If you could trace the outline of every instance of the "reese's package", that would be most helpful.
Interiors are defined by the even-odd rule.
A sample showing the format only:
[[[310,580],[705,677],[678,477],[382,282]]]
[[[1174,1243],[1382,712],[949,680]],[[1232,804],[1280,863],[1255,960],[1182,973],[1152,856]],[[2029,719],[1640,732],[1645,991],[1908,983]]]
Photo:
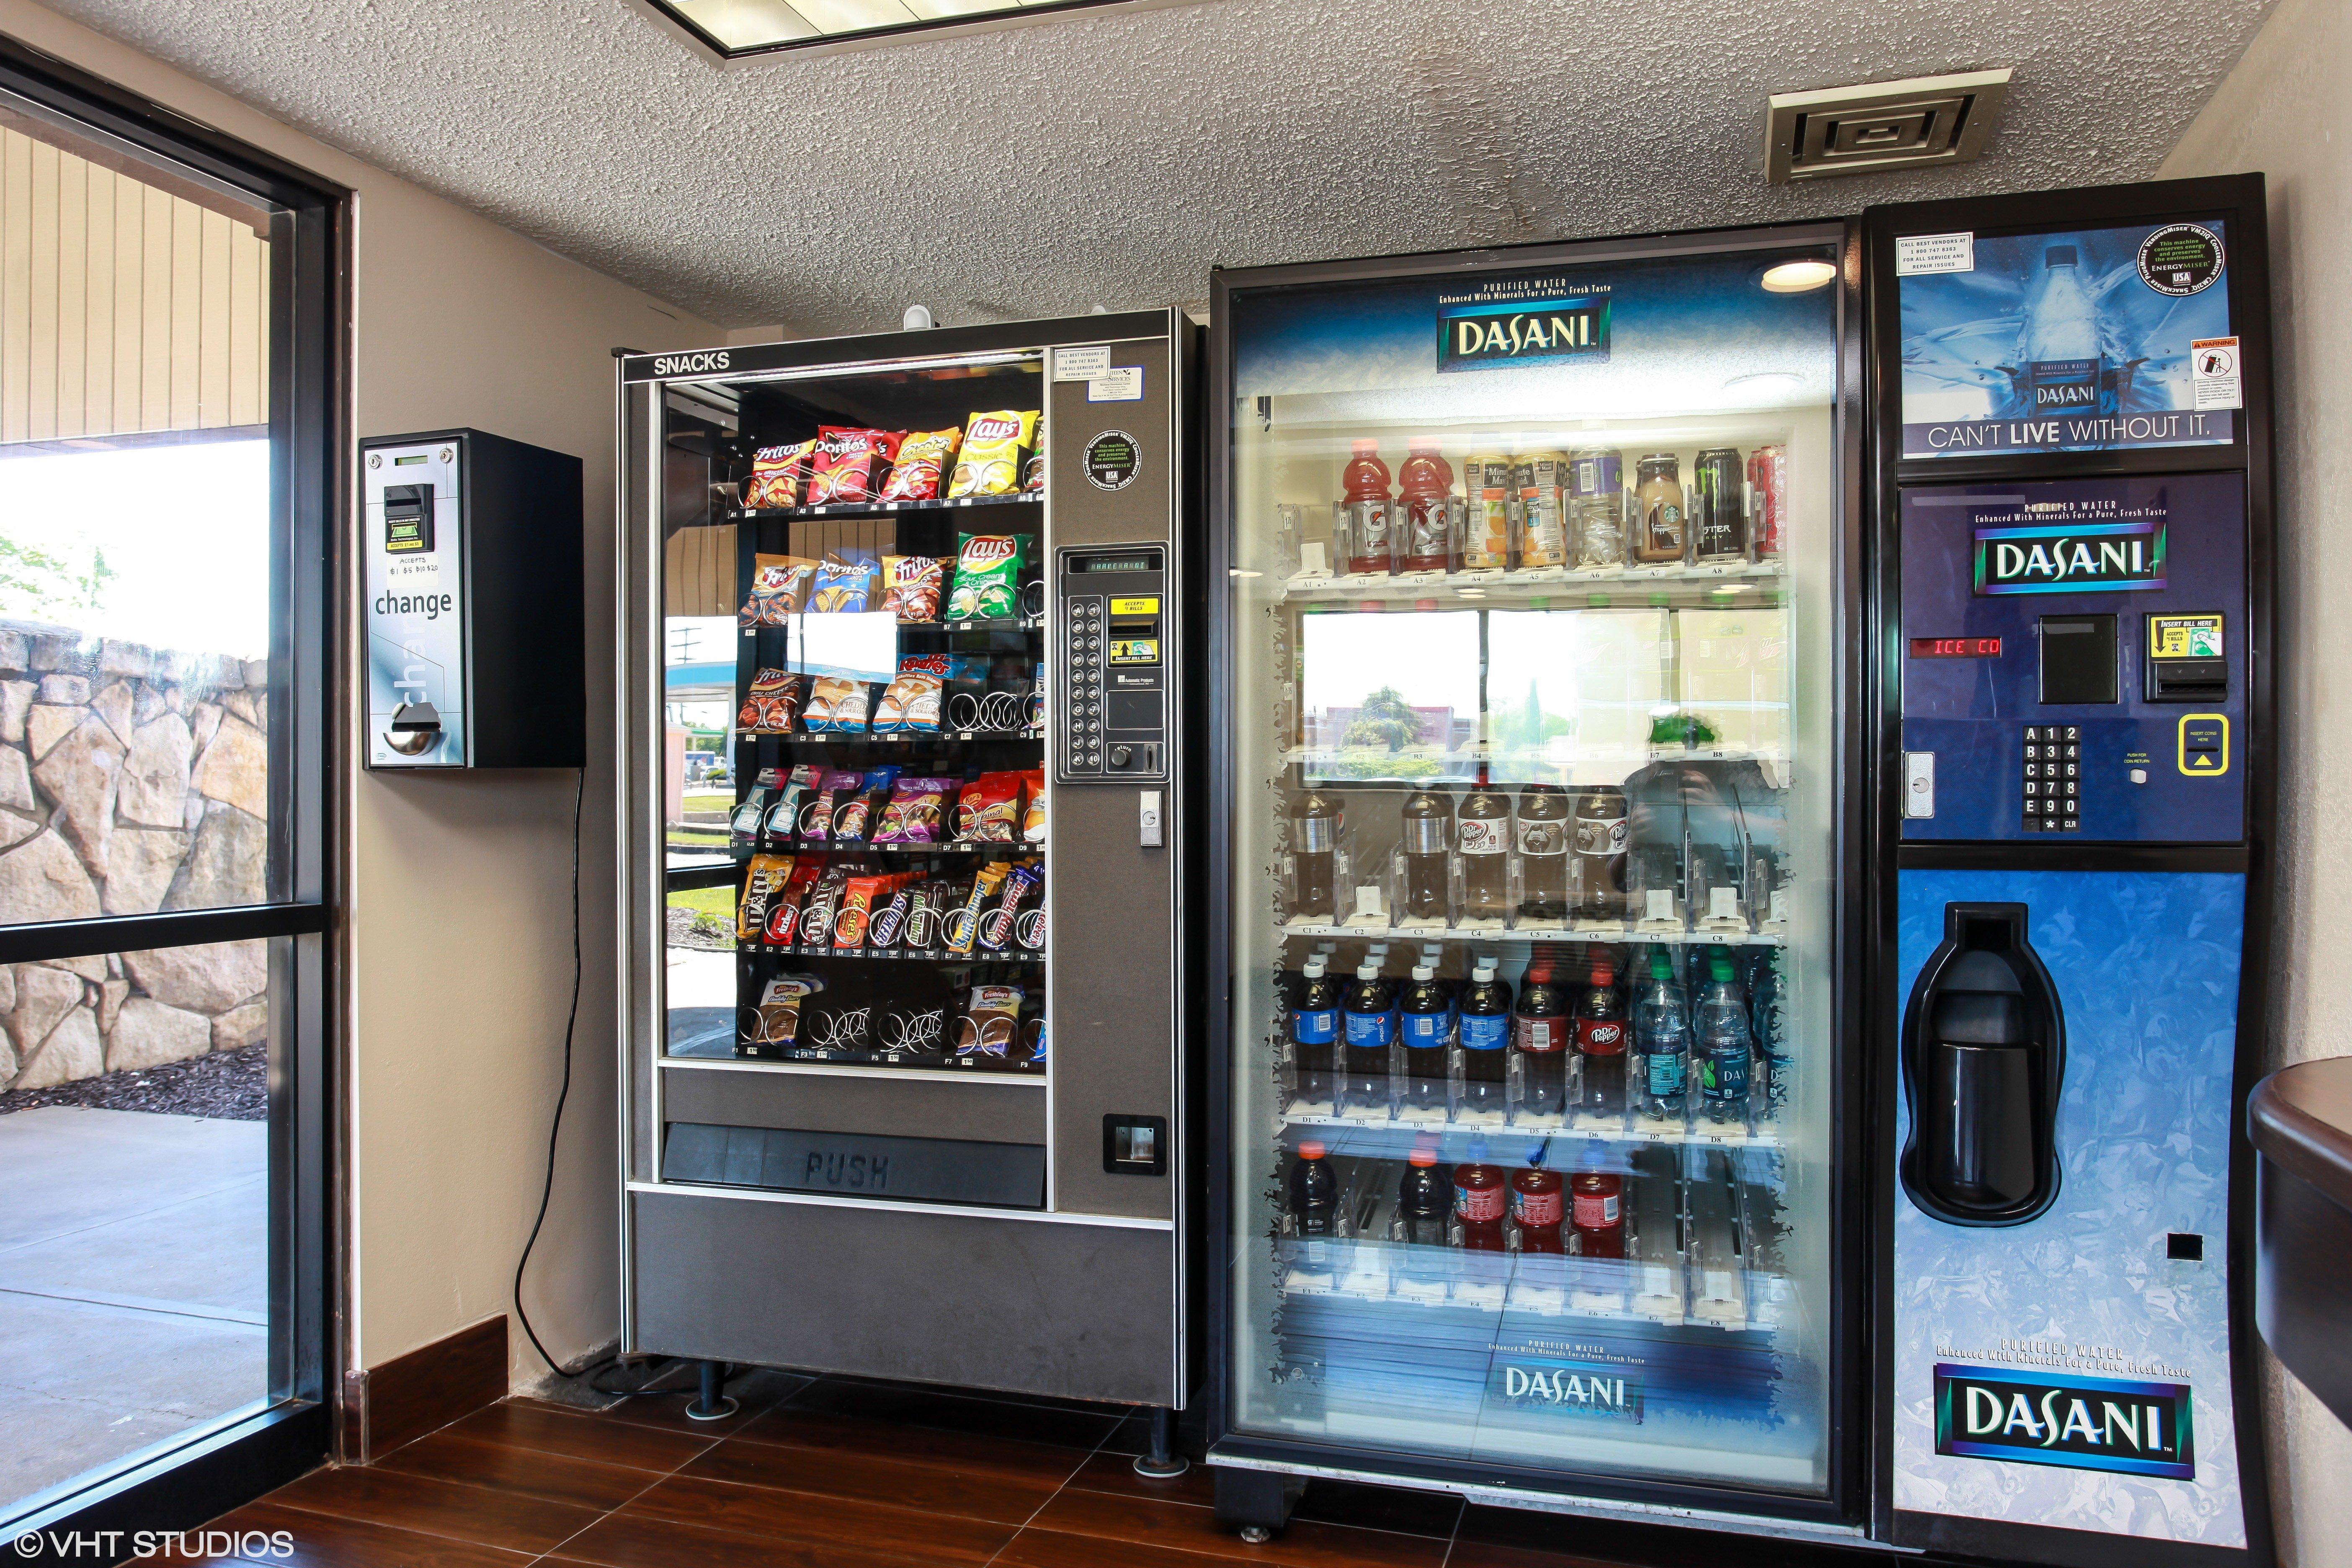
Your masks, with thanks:
[[[743,505],[750,510],[787,508],[799,505],[808,475],[811,459],[817,444],[813,440],[758,449],[754,451],[752,473],[743,490]]]
[[[935,558],[913,555],[886,555],[883,559],[884,594],[882,608],[891,611],[900,623],[927,623],[938,620],[945,577],[944,564]]]
[[[756,554],[752,585],[739,613],[739,624],[746,628],[766,626],[782,626],[805,609],[818,563],[797,556]]]
[[[880,497],[884,501],[934,500],[940,498],[943,479],[962,442],[962,430],[952,427],[940,431],[909,433],[898,447]]]
[[[791,855],[755,854],[749,865],[739,902],[738,942],[755,943],[761,941],[767,925],[771,902],[792,874],[795,861]]]
[[[816,570],[808,606],[813,613],[865,613],[871,599],[876,574],[876,563],[828,555]]]
[[[884,875],[861,875],[849,877],[844,884],[841,899],[834,919],[833,943],[835,948],[855,948],[866,946],[871,916],[878,901],[886,901],[890,878]]]
[[[988,535],[961,534],[953,584],[945,612],[947,619],[1010,618],[1016,615],[1019,602],[1019,580],[1026,563],[1028,534]]]
[[[975,412],[967,420],[961,456],[955,466],[948,494],[950,498],[1013,495],[1021,490],[1021,457],[1032,444],[1040,412],[1033,411]]]
[[[903,440],[903,433],[860,428],[825,426],[819,429],[804,505],[824,505],[866,502],[876,499],[887,472]]]

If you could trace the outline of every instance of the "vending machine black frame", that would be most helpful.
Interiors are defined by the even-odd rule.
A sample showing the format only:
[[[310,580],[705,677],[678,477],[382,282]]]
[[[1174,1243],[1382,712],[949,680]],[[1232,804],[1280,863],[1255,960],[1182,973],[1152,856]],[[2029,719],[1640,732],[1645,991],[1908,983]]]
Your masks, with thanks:
[[[2069,844],[2069,869],[2240,872],[2247,879],[2229,1158],[2231,1377],[2246,1552],[2080,1532],[2067,1560],[2104,1563],[2124,1548],[2159,1568],[2273,1560],[2252,1301],[2254,1156],[2246,1135],[2245,1100],[2262,1071],[2275,840],[2274,455],[2265,180],[2257,174],[1867,208],[1860,221],[1870,355],[1868,576],[1863,643],[1874,652],[1863,689],[1876,795],[1868,826],[1872,886],[1867,1071],[1874,1172],[1890,1168],[1899,1084],[1895,1059],[1905,998],[1896,986],[1897,869],[1994,869],[2021,863],[2016,845],[1903,843],[1899,500],[1905,485],[2153,474],[2242,472],[2245,482],[2249,600],[2245,822],[2239,845]],[[2241,339],[2244,406],[2230,443],[2120,450],[1906,459],[1902,454],[1901,330],[1895,235],[1967,229],[1979,236],[2200,219],[2226,220],[2231,331]],[[1872,1312],[1871,1425],[1876,1432],[1873,1536],[1895,1541],[1890,1446],[1894,1422],[1893,1245],[1897,1184],[1873,1182],[1871,1237],[1879,1261]],[[1947,1521],[1937,1548],[1996,1559],[2052,1562],[2050,1537],[2079,1533],[2002,1522]]]
[[[1216,401],[1202,422],[1208,451],[1207,691],[1212,709],[1202,793],[1208,823],[1205,900],[1207,1117],[1208,1254],[1217,1278],[1206,1282],[1208,1384],[1201,1401],[1209,1448],[1267,1470],[1270,1483],[1319,1474],[1378,1479],[1406,1486],[1471,1492],[1481,1502],[1591,1499],[1612,1521],[1689,1525],[1864,1545],[1887,1487],[1870,1390],[1859,1369],[1876,1355],[1869,1282],[1885,1270],[1866,1193],[1854,1182],[1835,1184],[1832,1219],[1831,1428],[1828,1487],[1819,1499],[1704,1484],[1659,1482],[1589,1472],[1462,1462],[1257,1437],[1235,1433],[1226,1377],[1234,1337],[1227,1278],[1239,1241],[1231,1220],[1233,868],[1223,848],[1232,839],[1234,743],[1229,726],[1213,716],[1229,710],[1234,629],[1227,586],[1234,565],[1232,427],[1249,413],[1234,405],[1231,303],[1234,290],[1318,286],[1720,252],[1809,242],[1836,248],[1838,378],[1834,437],[1843,466],[1834,498],[1841,655],[1835,686],[1841,711],[1860,702],[1871,673],[1865,626],[1864,390],[1862,231],[1858,219],[1832,218],[1788,225],[1712,228],[1590,240],[1214,270],[1204,396]],[[1832,1157],[1846,1171],[1866,1169],[1874,1103],[1854,1088],[1872,1005],[1864,962],[1878,930],[1869,879],[1876,752],[1869,726],[1855,721],[1837,725],[1835,953],[1840,978],[1834,1001]],[[1679,1510],[1704,1510],[1703,1519],[1676,1518]]]

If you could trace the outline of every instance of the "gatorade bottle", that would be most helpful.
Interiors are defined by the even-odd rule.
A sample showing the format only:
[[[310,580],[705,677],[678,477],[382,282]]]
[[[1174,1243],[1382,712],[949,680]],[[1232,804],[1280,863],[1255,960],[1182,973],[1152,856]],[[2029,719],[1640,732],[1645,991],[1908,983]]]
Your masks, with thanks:
[[[1521,1253],[1535,1255],[1561,1255],[1565,1249],[1560,1229],[1564,1215],[1562,1176],[1544,1167],[1544,1146],[1539,1144],[1529,1153],[1528,1167],[1512,1174],[1512,1215],[1518,1227]]]
[[[1462,1110],[1500,1113],[1506,1109],[1507,1054],[1512,1029],[1512,991],[1497,975],[1498,964],[1494,957],[1481,957],[1475,962],[1470,981],[1459,997],[1457,1030],[1465,1057]]]
[[[1341,993],[1339,982],[1327,973],[1326,962],[1319,954],[1309,958],[1303,967],[1301,990],[1291,1014],[1295,1102],[1338,1106],[1334,1098],[1338,1067],[1336,1057]]]
[[[1405,1051],[1406,1104],[1419,1110],[1434,1110],[1442,1120],[1448,1108],[1448,1051],[1453,1035],[1453,1003],[1447,987],[1436,979],[1433,967],[1425,963],[1414,966],[1401,1005],[1401,1026]]]
[[[1612,960],[1596,950],[1588,973],[1588,986],[1578,999],[1574,1028],[1579,1064],[1579,1111],[1607,1121],[1622,1119],[1625,1107],[1625,1060],[1628,1045],[1624,1003],[1616,987]]]
[[[1484,1139],[1474,1139],[1469,1145],[1467,1161],[1454,1167],[1454,1213],[1463,1228],[1462,1247],[1466,1250],[1503,1252],[1507,1245],[1502,1223],[1507,1202],[1507,1181],[1501,1168],[1486,1163],[1488,1151]]]
[[[1699,996],[1696,1022],[1697,1063],[1701,1100],[1707,1121],[1718,1124],[1745,1124],[1751,1075],[1751,1040],[1747,1005],[1727,955],[1719,949],[1710,949],[1710,977]]]
[[[1391,571],[1391,474],[1378,454],[1378,441],[1370,438],[1353,441],[1351,458],[1343,474],[1342,518],[1348,536],[1343,567],[1346,572],[1387,574]]]
[[[1337,1180],[1325,1163],[1326,1145],[1316,1140],[1300,1143],[1288,1182],[1288,1205],[1301,1245],[1303,1261],[1313,1266],[1324,1265],[1328,1256],[1327,1242],[1334,1233],[1339,1199]]]
[[[1530,1114],[1557,1115],[1564,1113],[1567,1071],[1567,1046],[1570,1029],[1570,1006],[1566,994],[1553,983],[1549,962],[1539,960],[1528,966],[1512,1019],[1512,1045],[1521,1069],[1521,1111]]]
[[[1641,1114],[1647,1119],[1680,1123],[1685,1118],[1690,1029],[1686,997],[1674,975],[1671,961],[1663,950],[1652,948],[1648,982],[1643,988],[1634,1009],[1634,1048],[1641,1059],[1634,1071]]]
[[[1440,454],[1434,437],[1416,437],[1409,443],[1409,456],[1399,471],[1400,491],[1399,517],[1395,547],[1399,571],[1444,572],[1450,569],[1454,552],[1449,499],[1454,476],[1450,466]]]
[[[1344,1071],[1343,1099],[1347,1104],[1387,1114],[1390,1103],[1390,1047],[1397,1028],[1392,983],[1382,977],[1379,960],[1368,960],[1358,967],[1354,983],[1348,988],[1342,1009]]]

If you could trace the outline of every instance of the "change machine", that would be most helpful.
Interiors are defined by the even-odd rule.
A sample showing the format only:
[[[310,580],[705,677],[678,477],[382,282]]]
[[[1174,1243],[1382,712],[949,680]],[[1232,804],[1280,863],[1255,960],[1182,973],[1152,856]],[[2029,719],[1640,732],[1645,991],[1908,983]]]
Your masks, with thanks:
[[[2269,374],[2263,182],[2246,177],[1874,209],[1864,222],[1873,332],[1884,716],[1880,831],[1898,870],[1877,889],[1880,931],[1881,1210],[1894,1274],[1881,1310],[1881,1429],[1892,1433],[1890,1536],[1900,1545],[2012,1561],[2077,1564],[2267,1561],[2269,1551],[2252,1365],[2250,1155],[2241,1129],[2258,1051],[2272,803]]]

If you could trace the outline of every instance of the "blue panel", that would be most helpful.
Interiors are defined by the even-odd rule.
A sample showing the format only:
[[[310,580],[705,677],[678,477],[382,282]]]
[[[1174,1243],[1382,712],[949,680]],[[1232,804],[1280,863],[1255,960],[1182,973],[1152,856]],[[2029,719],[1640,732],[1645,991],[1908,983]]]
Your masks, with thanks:
[[[1948,902],[2021,902],[2029,908],[2027,939],[2052,975],[2065,1016],[2068,1058],[2055,1130],[2064,1184],[2053,1208],[2025,1226],[1961,1228],[1932,1219],[1898,1194],[1893,1268],[1895,1323],[1895,1505],[1897,1510],[2231,1546],[2244,1545],[2230,1369],[2227,1160],[2244,906],[2244,879],[2235,874],[1905,871],[1899,879],[1899,998],[1942,939]],[[2152,1453],[2120,1440],[2036,1443],[2032,1459],[1990,1456],[1992,1447],[1937,1428],[1937,1367],[1948,1375],[2001,1368],[2039,1388],[2081,1388],[2094,1414],[2115,1387],[2177,1385],[2193,1417],[2193,1451]],[[2169,1258],[2168,1235],[2201,1235],[2203,1261]],[[2021,1426],[2000,1434],[2012,1446],[2041,1436]]]
[[[1998,657],[1907,657],[1904,675],[1905,750],[1936,753],[1936,815],[1903,823],[1906,841],[2011,840],[2054,845],[2084,840],[2159,843],[2235,842],[2242,837],[2247,642],[2243,479],[2235,473],[1909,488],[1902,494],[1902,632],[1906,639],[2000,639]],[[2148,702],[2142,689],[2148,616],[2221,615],[2228,693],[2214,702]],[[2103,614],[2116,617],[2116,702],[2042,704],[2042,617]],[[2079,730],[2079,832],[2027,832],[2024,792],[2028,727]],[[2105,586],[2078,587],[2082,574],[2017,567],[2007,583],[1978,580],[2000,574],[2002,543],[2023,546],[2007,560],[2032,562],[2032,537],[1988,538],[2021,528],[2041,535],[2072,534],[2068,562],[2094,564],[2101,542],[2115,546]],[[2181,721],[2215,713],[2227,721],[2226,747],[2189,751],[2184,768]],[[2153,527],[2162,528],[2162,560],[2153,560]]]

